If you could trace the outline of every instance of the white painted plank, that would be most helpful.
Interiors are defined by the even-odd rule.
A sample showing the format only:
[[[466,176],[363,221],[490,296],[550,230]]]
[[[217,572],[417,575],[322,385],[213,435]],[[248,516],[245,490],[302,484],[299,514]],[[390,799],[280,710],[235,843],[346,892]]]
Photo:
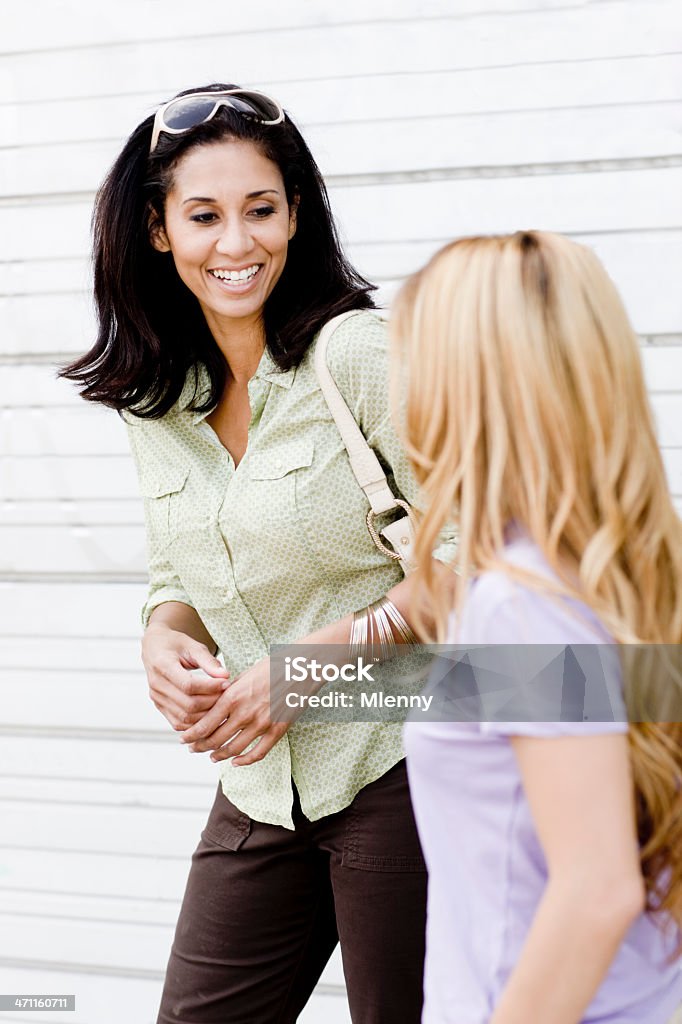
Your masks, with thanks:
[[[55,48],[61,46],[107,45],[125,40],[172,39],[198,27],[191,8],[172,0],[163,4],[163,18],[159,18],[159,0],[119,0],[115,13],[111,7],[85,4],[83,0],[62,0],[57,18],[53,0],[32,0],[32,20],[15,18],[9,21],[2,42],[3,53]],[[215,32],[229,33],[259,30],[265,25],[271,30],[311,24],[335,25],[353,20],[362,22],[389,21],[393,18],[430,17],[455,14],[465,18],[485,16],[488,9],[497,16],[522,11],[583,6],[585,0],[498,0],[485,4],[478,0],[458,0],[455,11],[450,0],[373,0],[371,7],[363,0],[350,0],[342,6],[331,0],[317,0],[314,5],[298,0],[284,4],[279,0],[261,0],[256,10],[247,5],[227,10],[218,6],[212,14],[212,27]]]
[[[137,476],[131,456],[91,456],[47,456],[31,458],[8,456],[0,460],[0,491],[6,498],[15,499],[54,500],[55,496],[71,499],[85,498],[97,500],[105,498],[128,500],[138,495]]]
[[[182,897],[189,865],[187,857],[167,858],[150,858],[117,854],[93,854],[76,852],[0,848],[0,887],[5,891],[15,892],[38,891],[117,899],[123,902],[141,899],[162,901],[174,905]],[[204,811],[206,818],[212,801],[207,799]]]
[[[69,728],[75,727],[124,730],[149,730],[167,735],[172,727],[149,700],[145,674],[141,665],[137,674],[119,675],[103,666],[97,671],[74,674],[52,670],[13,670],[5,674],[2,715],[3,726],[51,726]]]
[[[60,804],[64,803],[119,807],[144,807],[150,809],[161,807],[181,809],[196,809],[207,814],[215,793],[215,778],[204,784],[190,783],[155,784],[115,780],[54,778],[50,776],[25,777],[0,775],[0,799],[31,804],[36,802]],[[158,730],[169,731],[169,725],[150,704],[150,708],[159,721]],[[92,712],[94,703],[91,699],[88,706]],[[64,695],[65,702],[70,695],[67,690]],[[39,887],[34,879],[35,888],[43,888],[42,883]],[[106,683],[107,677],[103,674],[101,678]]]
[[[47,189],[47,201],[35,201],[19,200],[16,205],[0,206],[0,261],[35,260],[38,255],[43,262],[48,264],[58,259],[82,259],[90,248],[90,220],[94,195],[76,200],[62,199],[58,205],[49,195],[51,190]],[[48,277],[39,282],[34,278],[34,292],[47,285]],[[40,237],[40,252],[36,250],[36,237]]]
[[[682,496],[682,449],[678,448],[672,449],[663,449],[662,454],[667,476],[672,494],[676,497]]]
[[[98,573],[104,575],[132,578],[146,573],[144,528],[140,525],[102,526],[83,525],[63,527],[41,526],[0,526],[0,574],[17,573]]]
[[[161,735],[135,743],[123,733],[118,740],[98,736],[95,730],[90,738],[40,736],[40,758],[37,758],[35,737],[12,735],[7,729],[2,733],[0,747],[0,776],[30,778],[47,773],[58,779],[105,781],[134,784],[182,786],[190,784],[207,787],[206,792],[212,792],[218,786],[218,767],[203,755],[194,755],[181,745],[169,725],[167,738]],[[0,845],[21,845],[9,839],[10,833],[3,831],[0,837]],[[36,845],[42,848],[50,845],[47,834]],[[210,800],[205,807],[208,814]]]
[[[31,637],[35,634],[58,637],[67,636],[95,638],[138,637],[141,632],[139,613],[146,597],[147,589],[146,584],[104,583],[54,583],[0,582],[0,605],[3,609],[3,631],[8,635]]]
[[[71,672],[91,672],[104,667],[108,670],[120,672],[139,672],[141,666],[139,637],[128,638],[88,639],[81,637],[76,640],[70,636],[56,637],[43,637],[34,633],[29,637],[0,636],[0,663],[5,671],[26,669],[67,670]]]
[[[615,106],[637,103],[654,103],[680,99],[682,93],[677,56],[657,56],[493,68],[470,70],[425,71],[417,74],[347,75],[342,84],[333,79],[319,79],[311,89],[311,82],[259,82],[258,87],[278,98],[280,102],[307,126],[378,119],[402,119],[455,115],[509,112],[531,109],[573,108],[575,117],[581,117],[576,108],[608,104]],[[147,93],[101,96],[94,93],[83,98],[59,98],[59,118],[54,116],[54,104],[42,100],[14,105],[0,102],[0,134],[4,147],[102,139],[126,138],[138,122],[149,115],[166,96],[158,88]]]
[[[155,809],[139,808],[80,807],[76,805],[52,805],[48,803],[16,804],[10,801],[0,801],[4,835],[11,837],[7,845],[49,849],[78,850],[93,852],[133,854],[151,856],[184,855],[194,848],[207,816],[200,810]]]
[[[57,260],[47,260],[40,258],[44,253],[41,246],[41,251],[36,258],[29,261],[0,264],[0,296],[33,294],[37,292],[41,294],[69,292],[91,292],[92,278],[86,257]]]
[[[675,391],[682,387],[682,346],[677,345],[668,347],[662,347],[644,346],[641,351],[647,385],[650,393]]]
[[[203,28],[204,36],[191,36],[196,23],[185,21],[179,37],[182,41],[182,83],[203,83],[223,74],[227,65],[234,81],[258,83],[291,77],[297,62],[291,55],[305,54],[304,69],[299,78],[335,78],[348,73],[348,54],[352,52],[354,73],[395,73],[405,70],[406,54],[411,72],[456,67],[478,67],[666,53],[679,49],[679,22],[675,0],[658,0],[653,14],[651,0],[625,3],[590,4],[571,9],[531,11],[509,19],[494,14],[466,21],[456,16],[439,19],[409,18],[401,21],[379,20],[371,32],[363,22],[267,31],[267,20],[258,24],[259,31],[222,33]],[[87,96],[95,83],[100,92],[118,92],[125,81],[127,91],[146,92],[157,88],[163,93],[178,86],[178,39],[162,40],[155,29],[145,38],[144,45],[126,44],[4,56],[0,84],[7,87],[5,94],[28,100],[49,96],[51,83],[58,81],[64,96]]]
[[[39,527],[57,524],[66,527],[140,525],[143,521],[143,508],[141,498],[133,498],[126,500],[73,501],[64,499],[51,501],[14,501],[0,498],[0,526],[17,525]]]
[[[72,409],[53,409],[34,406],[28,409],[21,408],[4,411],[2,418],[3,448],[9,454],[16,456],[33,456],[51,453],[60,454],[108,455],[112,454],[123,455],[129,451],[126,425],[115,411],[76,399]]]
[[[323,1021],[327,1024],[351,1024],[350,1012],[345,998],[340,995],[319,994],[315,993],[299,1017],[298,1024],[319,1024]]]
[[[26,891],[18,892],[6,889],[0,889],[0,921],[4,915],[14,915],[20,917],[40,918],[44,917],[62,919],[66,924],[70,921],[92,921],[98,925],[112,923],[129,924],[132,931],[137,931],[136,926],[149,924],[164,927],[174,926],[180,906],[180,893],[177,894],[177,901],[168,902],[142,898],[125,901],[111,897],[86,895]]]
[[[57,364],[46,365],[42,364],[34,365],[9,364],[2,367],[0,371],[0,407],[3,411],[14,408],[66,406],[78,409],[83,403],[73,383],[56,378]],[[95,414],[102,412],[94,405],[93,410]],[[117,415],[112,411],[109,415]]]
[[[95,968],[108,966],[121,971],[149,970],[161,971],[165,968],[173,934],[172,926],[149,924],[137,927],[118,922],[70,921],[43,916],[36,918],[0,912],[0,958],[11,957],[20,960],[39,960],[47,964],[69,962],[87,965]]]
[[[679,125],[680,106],[673,104],[595,108],[510,113],[444,118],[421,117],[398,121],[376,120],[353,124],[310,125],[305,133],[324,174],[334,176],[362,173],[409,171],[436,168],[494,167],[594,160],[611,160],[672,155],[680,152]]]
[[[449,238],[472,234],[505,232],[534,227],[561,232],[588,233],[610,230],[648,230],[682,225],[682,173],[676,168],[654,170],[551,175],[508,179],[473,179],[361,186],[333,189],[332,204],[345,236],[357,243],[379,239],[385,242],[402,242],[406,239]]]
[[[463,168],[492,167],[672,156],[680,153],[679,127],[682,104],[670,103],[639,106],[593,108],[480,115],[448,118],[419,117],[409,121],[377,119],[362,122],[303,126],[308,142],[324,175],[334,176],[421,171],[436,168]],[[56,143],[48,147],[22,147],[5,151],[0,172],[0,194],[15,196],[39,195],[45,191],[44,167],[35,152],[50,153],[50,191],[63,193],[86,192],[96,188],[120,149],[119,139],[103,141]],[[405,145],[405,131],[409,131],[410,145]]]
[[[0,356],[20,351],[27,352],[71,352],[79,354],[91,348],[96,338],[95,320],[89,296],[85,293],[71,295],[31,295],[12,298],[0,298]]]
[[[682,449],[682,375],[675,380],[671,379],[669,384],[681,390],[676,394],[653,396],[652,401],[659,440],[666,447]]]
[[[76,1011],[21,1011],[15,1015],[9,1012],[3,1013],[3,1024],[87,1024],[121,1024],[122,1018],[133,1024],[155,1024],[162,987],[162,977],[131,977],[79,972],[75,964],[71,970],[58,969],[49,970],[48,965],[33,963],[22,968],[15,965],[17,958],[11,957],[11,963],[3,964],[1,971],[3,992],[30,994],[43,992],[53,994],[75,994]]]

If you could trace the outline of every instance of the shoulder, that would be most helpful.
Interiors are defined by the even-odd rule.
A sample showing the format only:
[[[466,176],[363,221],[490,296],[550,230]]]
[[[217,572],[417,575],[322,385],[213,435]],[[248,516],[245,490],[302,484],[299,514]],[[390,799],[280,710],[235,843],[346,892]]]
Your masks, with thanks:
[[[457,643],[605,644],[612,643],[613,639],[590,607],[584,602],[553,593],[551,584],[558,581],[537,546],[527,538],[518,538],[508,545],[503,558],[509,565],[531,573],[539,582],[537,587],[516,578],[502,568],[485,572],[473,582],[459,623],[450,622],[450,632],[457,633]],[[547,590],[542,589],[542,580],[548,582]]]
[[[333,332],[329,340],[327,350],[327,362],[332,373],[336,377],[356,368],[362,369],[370,367],[378,357],[386,358],[388,351],[388,326],[384,315],[379,310],[361,310],[344,320]]]
[[[326,363],[335,382],[345,400],[352,408],[356,408],[358,402],[364,402],[374,394],[385,395],[387,390],[388,368],[388,325],[382,313],[376,310],[360,310],[338,325],[329,338],[326,353]],[[314,343],[315,348],[319,339],[319,333]]]

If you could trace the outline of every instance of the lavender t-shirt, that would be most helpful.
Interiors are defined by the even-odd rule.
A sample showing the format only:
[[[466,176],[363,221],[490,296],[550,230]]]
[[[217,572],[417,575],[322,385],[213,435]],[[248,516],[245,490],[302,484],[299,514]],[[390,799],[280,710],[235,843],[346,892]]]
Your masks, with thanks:
[[[424,1024],[487,1024],[508,977],[518,959],[547,879],[547,867],[523,789],[520,772],[510,742],[510,735],[557,736],[626,732],[624,722],[407,722],[404,731],[410,787],[420,836],[429,872]],[[457,629],[452,621],[448,641],[462,645],[528,643],[557,644],[604,644],[612,641],[590,609],[576,602],[551,600],[500,572],[488,572],[474,581]],[[680,938],[675,928],[666,933],[650,915],[642,914],[629,930],[606,977],[583,1018],[585,1024],[665,1024],[682,1001],[682,961],[665,963]],[[545,576],[552,575],[538,548],[526,537],[516,537],[505,548],[506,560]]]

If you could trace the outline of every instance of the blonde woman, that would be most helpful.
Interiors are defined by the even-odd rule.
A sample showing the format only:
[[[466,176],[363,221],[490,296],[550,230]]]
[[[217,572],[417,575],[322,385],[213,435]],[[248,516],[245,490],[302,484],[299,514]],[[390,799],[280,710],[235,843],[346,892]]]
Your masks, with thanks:
[[[648,405],[635,336],[609,277],[592,252],[556,234],[526,231],[509,236],[463,239],[444,248],[405,285],[397,299],[393,329],[397,361],[408,379],[406,442],[427,508],[416,541],[420,595],[413,619],[429,637],[429,621],[438,621],[438,638],[459,644],[680,644],[682,640],[682,525],[671,504]],[[682,724],[467,722],[408,723],[405,733],[411,791],[429,875],[424,1023],[430,1024],[665,1024],[682,1000]],[[444,580],[429,559],[435,536],[456,513],[460,523],[458,574]]]

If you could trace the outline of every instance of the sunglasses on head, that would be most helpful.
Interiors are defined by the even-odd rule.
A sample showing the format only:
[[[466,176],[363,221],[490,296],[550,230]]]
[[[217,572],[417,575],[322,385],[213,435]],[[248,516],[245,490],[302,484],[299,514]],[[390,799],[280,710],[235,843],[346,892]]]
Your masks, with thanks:
[[[222,105],[234,110],[243,116],[254,120],[261,124],[268,126],[280,124],[284,121],[284,111],[276,101],[264,94],[257,91],[236,88],[222,91],[198,92],[176,97],[159,108],[155,115],[150,148],[150,155],[156,149],[161,132],[178,135],[211,120]]]

